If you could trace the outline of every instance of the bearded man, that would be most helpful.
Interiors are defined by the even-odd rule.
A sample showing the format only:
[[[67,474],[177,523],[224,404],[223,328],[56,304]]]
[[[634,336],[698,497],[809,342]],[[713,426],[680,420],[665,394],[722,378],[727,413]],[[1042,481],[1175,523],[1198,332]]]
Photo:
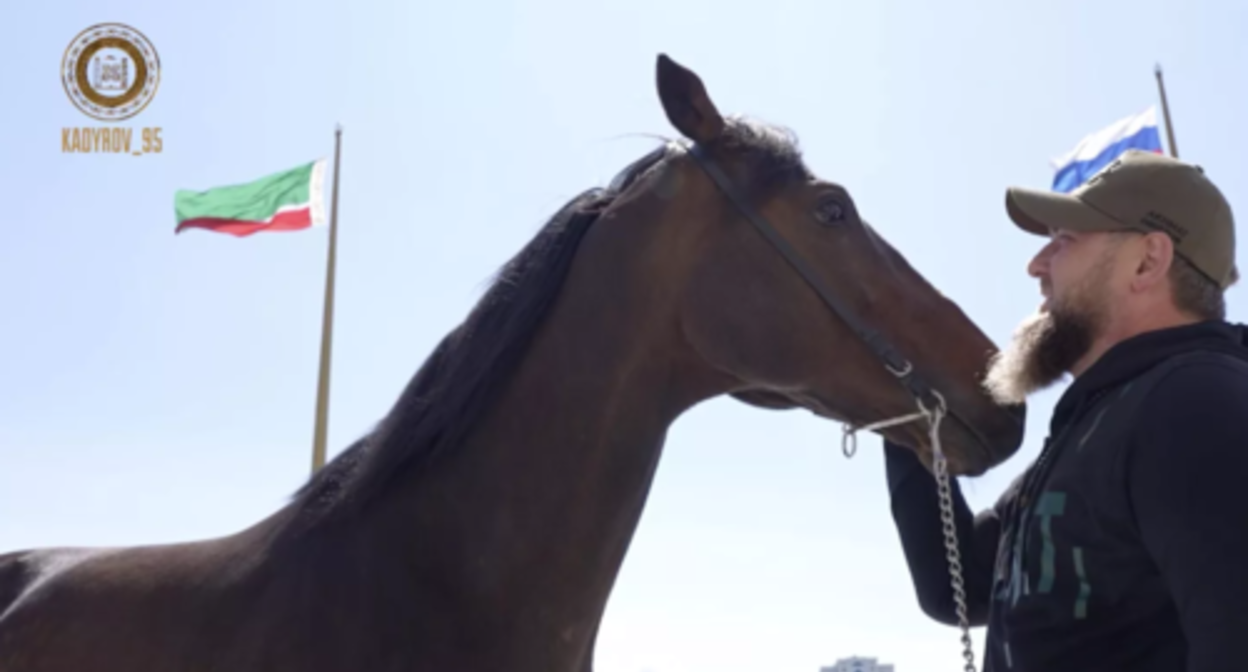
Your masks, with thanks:
[[[970,624],[987,626],[984,672],[1095,672],[1210,672],[1248,668],[1248,331],[1226,321],[1223,292],[1237,280],[1233,215],[1227,201],[1199,167],[1153,153],[1129,151],[1069,195],[1011,187],[1005,196],[1008,215],[1020,229],[1049,239],[1027,268],[1039,283],[1044,302],[994,361],[984,384],[1002,402],[1018,402],[1070,375],[1074,378],[1057,403],[1041,453],[992,508],[973,517],[956,485],[953,489]],[[885,460],[893,515],[921,608],[940,623],[957,624],[934,480],[910,450],[885,442]]]

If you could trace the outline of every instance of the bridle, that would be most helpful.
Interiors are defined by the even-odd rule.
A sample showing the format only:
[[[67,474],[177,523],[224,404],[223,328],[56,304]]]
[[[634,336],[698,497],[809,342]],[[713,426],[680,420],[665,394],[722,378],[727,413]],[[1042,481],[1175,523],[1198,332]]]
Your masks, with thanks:
[[[914,365],[877,331],[864,324],[832,293],[809,265],[775,229],[751,206],[701,144],[693,143],[687,147],[688,153],[739,211],[780,253],[785,259],[807,282],[834,313],[857,334],[883,365],[912,395],[918,408],[917,412],[858,426],[846,425],[842,449],[851,458],[856,450],[856,432],[875,430],[921,420],[927,420],[933,455],[933,469],[937,482],[946,551],[962,637],[965,672],[975,672],[974,655],[970,638],[964,585],[956,532],[947,462],[942,450],[939,433],[941,422],[949,412],[943,396],[929,385],[915,370]]]
[[[915,370],[914,365],[877,331],[862,323],[828,288],[810,266],[763,216],[757,212],[734,186],[729,178],[700,143],[692,143],[686,147],[688,153],[739,211],[780,253],[791,266],[802,276],[834,314],[853,330],[895,378],[911,393],[918,408],[917,412],[862,425],[846,424],[842,448],[848,458],[856,452],[856,432],[870,431],[922,420],[927,420],[933,455],[933,469],[937,482],[946,551],[962,637],[965,672],[975,672],[974,657],[970,636],[963,578],[954,519],[949,475],[939,436],[941,422],[949,412],[943,396],[929,385]],[[851,206],[848,214],[857,217]]]

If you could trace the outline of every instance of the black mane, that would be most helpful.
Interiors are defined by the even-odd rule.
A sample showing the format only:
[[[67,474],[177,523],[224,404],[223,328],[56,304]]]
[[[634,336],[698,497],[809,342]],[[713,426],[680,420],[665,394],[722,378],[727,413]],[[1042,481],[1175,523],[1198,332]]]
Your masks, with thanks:
[[[489,288],[462,324],[444,337],[401,394],[394,406],[376,427],[329,463],[295,494],[295,502],[301,516],[316,516],[341,509],[344,502],[366,503],[382,492],[396,475],[421,468],[444,451],[455,448],[492,402],[526,353],[533,336],[559,292],[584,235],[606,209],[643,174],[669,155],[670,144],[662,145],[623,169],[606,188],[591,188],[574,197],[553,215],[536,236],[499,270]],[[733,118],[725,131],[724,146],[745,157],[755,176],[765,181],[806,174],[795,140],[785,130]]]

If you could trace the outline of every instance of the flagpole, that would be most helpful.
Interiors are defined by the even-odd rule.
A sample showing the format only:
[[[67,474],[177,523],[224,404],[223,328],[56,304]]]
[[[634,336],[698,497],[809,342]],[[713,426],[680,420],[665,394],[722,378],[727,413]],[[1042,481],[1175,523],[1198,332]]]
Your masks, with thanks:
[[[340,152],[342,128],[340,124],[335,127],[335,148],[329,237],[319,373],[313,446],[312,469],[314,473],[324,466],[326,458],[327,426],[334,298],[336,255],[338,198]]]
[[[1177,147],[1175,143],[1173,127],[1171,121],[1165,89],[1163,79],[1162,70],[1160,64],[1156,64],[1155,69],[1155,74],[1158,85],[1170,152],[1172,157],[1178,158]]]

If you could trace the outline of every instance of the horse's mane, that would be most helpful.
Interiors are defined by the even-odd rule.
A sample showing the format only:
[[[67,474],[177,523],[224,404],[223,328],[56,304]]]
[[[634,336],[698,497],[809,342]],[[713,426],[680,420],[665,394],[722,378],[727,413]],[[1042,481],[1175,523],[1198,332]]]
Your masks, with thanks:
[[[486,292],[462,323],[443,338],[406,387],[388,414],[367,434],[356,441],[322,469],[295,494],[295,504],[302,518],[343,510],[346,504],[364,504],[383,491],[397,475],[425,468],[435,457],[457,446],[491,404],[526,353],[533,336],[554,303],[584,235],[606,209],[641,176],[669,155],[673,145],[666,143],[625,167],[605,188],[590,188],[570,200],[551,217],[534,238],[498,271]],[[733,118],[726,132],[725,144],[743,151],[769,178],[805,170],[794,139],[782,129]]]

